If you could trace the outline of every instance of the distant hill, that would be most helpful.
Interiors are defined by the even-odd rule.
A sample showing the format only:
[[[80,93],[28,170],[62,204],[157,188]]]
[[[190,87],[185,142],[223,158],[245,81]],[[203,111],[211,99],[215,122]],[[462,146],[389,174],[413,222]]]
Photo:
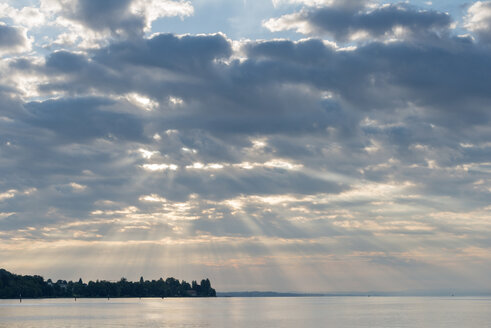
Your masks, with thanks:
[[[340,292],[318,293],[308,293],[286,292],[258,291],[221,292],[217,292],[217,297],[372,297],[403,297],[407,296],[432,297],[448,297],[457,296],[461,297],[478,296],[487,297],[491,296],[491,291],[482,290],[484,291],[440,290],[414,290],[412,291],[405,291],[383,292],[372,291],[362,292]]]
[[[62,280],[54,282],[50,279],[45,281],[43,277],[38,275],[31,276],[27,275],[19,275],[11,273],[4,269],[0,269],[0,298],[6,299],[11,298],[45,298],[68,297],[89,297],[93,298],[104,297],[216,297],[216,291],[211,286],[209,279],[203,279],[199,285],[195,280],[190,284],[185,281],[180,281],[172,277],[165,280],[162,279],[149,281],[145,280],[141,277],[139,282],[131,282],[122,277],[118,282],[99,281],[84,283],[81,278],[77,282]]]
[[[282,292],[262,291],[241,291],[237,292],[218,292],[216,297],[305,297],[322,296],[326,296],[325,294],[305,293]]]

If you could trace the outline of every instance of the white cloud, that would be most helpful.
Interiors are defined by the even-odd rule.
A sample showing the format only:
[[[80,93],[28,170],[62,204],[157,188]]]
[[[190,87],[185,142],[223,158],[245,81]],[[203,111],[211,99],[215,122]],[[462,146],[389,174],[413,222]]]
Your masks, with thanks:
[[[181,150],[186,153],[190,153],[195,154],[197,153],[197,150],[195,149],[190,149],[186,147],[182,147]]]
[[[85,185],[80,184],[75,182],[71,182],[69,185],[74,191],[79,192],[83,191],[87,189],[87,186]]]
[[[298,170],[304,167],[303,166],[302,164],[293,163],[289,161],[281,159],[272,159],[272,160],[265,162],[264,165],[265,167],[274,168],[278,168],[288,170]]]
[[[159,103],[157,101],[153,100],[146,96],[135,92],[131,92],[133,93],[128,93],[125,97],[129,102],[138,107],[142,109],[147,111],[151,111],[159,107]]]
[[[250,140],[252,144],[252,148],[255,150],[259,150],[264,148],[268,145],[267,142],[267,138],[263,137],[264,138],[251,138]]]
[[[18,192],[17,190],[13,189],[0,193],[0,201],[3,201],[7,199],[15,197],[15,196]]]
[[[154,155],[156,155],[160,153],[157,151],[150,151],[142,148],[138,149],[138,150],[143,158],[147,159],[151,159]]]
[[[12,7],[5,3],[0,3],[0,18],[6,17],[12,19],[15,24],[31,28],[41,26],[46,23],[46,16],[40,8],[34,7],[22,7],[22,9],[19,9]]]
[[[314,30],[311,25],[307,21],[303,19],[304,13],[300,12],[296,13],[284,15],[278,18],[272,18],[263,22],[263,26],[272,32],[278,32],[288,30],[294,30],[298,33],[305,34],[313,34]]]
[[[342,2],[339,0],[272,0],[272,2],[275,7],[286,4],[301,4],[309,6],[321,6],[332,5],[337,2]]]
[[[275,168],[287,170],[299,170],[303,168],[303,165],[296,163],[283,159],[276,158],[262,163],[258,162],[249,162],[247,161],[239,163],[233,164],[233,167],[238,167],[238,168],[250,170],[256,168]]]
[[[464,20],[465,21],[464,26],[466,28],[470,31],[476,33],[482,39],[485,41],[491,41],[491,1],[477,1],[468,8],[467,15]]]
[[[17,214],[14,212],[0,212],[0,220],[10,216],[13,215]]]
[[[169,102],[170,104],[175,106],[180,105],[182,105],[184,102],[184,100],[178,97],[176,97],[170,96],[169,98]]]
[[[146,24],[146,28],[150,29],[153,21],[163,17],[169,17],[178,16],[182,18],[185,17],[194,15],[194,8],[190,1],[181,1],[159,0],[137,0],[132,2],[130,9],[132,13],[146,17],[145,18]]]
[[[228,164],[212,163],[204,164],[200,162],[196,162],[191,165],[186,166],[187,169],[204,170],[217,170],[222,169]]]
[[[145,170],[152,171],[164,171],[168,170],[175,171],[178,169],[178,165],[172,164],[161,163],[159,164],[145,164],[140,166]]]
[[[148,195],[140,196],[139,199],[140,201],[155,202],[166,203],[168,200],[156,194],[150,194],[152,195]]]
[[[21,191],[15,189],[11,189],[0,193],[0,201],[2,201],[16,197],[18,195],[30,195],[38,190],[35,188],[28,188],[27,190]]]

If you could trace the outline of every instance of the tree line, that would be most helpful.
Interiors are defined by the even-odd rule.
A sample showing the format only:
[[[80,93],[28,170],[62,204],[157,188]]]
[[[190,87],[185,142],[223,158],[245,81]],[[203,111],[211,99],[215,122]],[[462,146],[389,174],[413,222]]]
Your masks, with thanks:
[[[171,277],[166,279],[152,280],[144,280],[142,276],[138,282],[132,282],[123,277],[118,282],[112,282],[103,280],[91,281],[84,283],[81,278],[77,282],[62,280],[54,282],[50,279],[45,281],[43,277],[38,275],[19,275],[8,272],[4,269],[0,269],[0,298],[4,299],[11,298],[46,298],[69,297],[142,297],[216,297],[216,291],[211,286],[210,279],[203,279],[199,285],[195,280],[190,284],[184,280],[180,281]]]

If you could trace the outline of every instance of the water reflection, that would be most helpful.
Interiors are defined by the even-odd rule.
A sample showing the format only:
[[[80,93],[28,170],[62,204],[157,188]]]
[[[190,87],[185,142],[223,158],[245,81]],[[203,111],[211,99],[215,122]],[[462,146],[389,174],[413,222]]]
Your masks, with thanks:
[[[63,327],[235,327],[269,327],[431,327],[486,327],[491,321],[491,298],[377,297],[307,297],[303,298],[218,298],[196,299],[78,299],[75,303],[74,299],[25,300],[21,303],[17,300],[0,300],[0,327],[28,327],[32,328]]]

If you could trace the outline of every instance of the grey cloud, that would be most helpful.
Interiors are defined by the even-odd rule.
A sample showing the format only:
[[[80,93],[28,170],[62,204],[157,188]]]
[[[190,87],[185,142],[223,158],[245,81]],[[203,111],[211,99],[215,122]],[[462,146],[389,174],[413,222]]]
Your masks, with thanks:
[[[222,200],[241,195],[309,194],[324,193],[335,195],[349,191],[364,179],[376,183],[396,185],[411,181],[420,186],[412,191],[425,199],[440,194],[449,197],[473,198],[478,192],[472,189],[472,183],[482,178],[480,174],[464,179],[441,173],[453,166],[472,162],[486,157],[486,150],[454,150],[461,142],[478,143],[486,139],[484,132],[474,133],[469,130],[482,129],[489,120],[486,104],[489,100],[488,79],[478,67],[488,67],[487,50],[476,43],[461,38],[435,37],[431,44],[427,38],[386,44],[370,43],[350,51],[338,51],[319,40],[251,42],[244,47],[248,57],[240,61],[230,61],[231,43],[222,35],[176,37],[165,33],[146,39],[117,42],[84,55],[67,52],[56,52],[47,57],[46,66],[37,66],[38,72],[61,82],[49,82],[40,88],[41,92],[54,90],[77,95],[90,94],[93,90],[113,96],[135,91],[160,102],[160,106],[149,113],[132,107],[123,109],[123,102],[98,98],[76,98],[27,104],[26,118],[19,117],[19,121],[39,132],[40,140],[27,142],[22,152],[8,151],[20,162],[31,162],[40,159],[39,164],[23,183],[35,182],[44,193],[43,200],[60,210],[60,220],[86,219],[91,211],[101,206],[94,203],[99,198],[117,202],[119,207],[142,206],[137,199],[142,195],[156,194],[176,202],[186,201],[193,194],[202,199]],[[264,217],[262,227],[268,236],[308,236],[305,231],[352,236],[349,229],[335,228],[323,220],[299,230],[280,219],[293,215],[288,210],[265,214],[248,207],[245,215],[255,214]],[[275,156],[302,163],[309,172],[289,172],[279,169],[196,171],[184,168],[194,162],[265,162]],[[234,217],[220,229],[219,224],[200,220],[193,229],[219,234],[251,234],[250,228],[239,224],[233,229]],[[376,209],[369,199],[349,199],[332,203],[328,207],[356,209],[358,218],[379,215],[366,209]],[[163,163],[179,164],[177,172],[146,172],[140,167],[143,163]],[[75,182],[86,185],[91,194],[59,195],[73,176]],[[446,206],[457,209],[461,204],[440,204],[417,199],[412,203],[399,199],[401,204],[439,210]],[[266,150],[248,153],[251,137],[266,137]],[[139,147],[161,153],[147,161],[134,154]],[[320,216],[328,216],[326,206],[302,204]],[[485,195],[481,193],[476,202],[469,202],[467,210],[485,204]],[[173,107],[167,104],[168,96],[180,97],[184,103]],[[424,153],[413,148],[417,144],[431,146],[431,151]],[[437,171],[428,167],[427,160],[433,160],[442,167]],[[380,149],[373,154],[364,149],[377,142]],[[393,226],[389,232],[410,235],[408,231]],[[183,153],[183,147],[196,149],[196,154]],[[12,69],[33,69],[30,65],[20,64]],[[339,180],[322,177],[331,173],[340,175]],[[161,135],[160,142],[149,139],[155,132]],[[40,182],[39,174],[57,179]],[[93,176],[81,174],[82,168],[91,170]],[[367,116],[376,123],[363,123]],[[411,234],[420,235],[428,232],[417,230]],[[29,157],[26,150],[36,150]],[[64,143],[71,146],[60,149]]]
[[[242,194],[250,195],[287,194],[294,193],[305,194],[322,193],[337,193],[346,188],[335,183],[323,181],[299,172],[291,172],[280,169],[259,169],[252,172],[242,171],[235,171],[228,174],[216,174],[212,177],[208,177],[201,174],[186,174],[176,178],[175,183],[187,189],[185,194],[194,193],[205,195],[210,199],[223,199],[236,197]]]
[[[53,54],[47,61],[50,74],[64,74],[69,77],[68,82],[55,87],[76,92],[79,87],[96,85],[110,93],[128,92],[132,89],[164,102],[167,94],[181,97],[185,103],[174,110],[162,104],[160,108],[147,114],[143,124],[149,136],[170,129],[179,129],[179,140],[170,141],[171,137],[164,136],[165,143],[156,148],[169,157],[164,162],[190,166],[193,161],[210,162],[239,162],[248,158],[237,149],[244,146],[243,136],[266,135],[271,139],[275,155],[299,160],[309,168],[333,171],[348,176],[382,182],[395,173],[400,180],[418,181],[430,187],[419,189],[421,193],[455,195],[459,181],[450,176],[440,180],[427,167],[427,160],[432,159],[444,168],[471,163],[484,155],[482,150],[466,158],[451,149],[463,142],[475,143],[483,140],[483,133],[471,134],[467,128],[480,129],[490,120],[486,105],[489,100],[488,78],[480,68],[490,65],[486,49],[475,43],[459,38],[437,38],[435,43],[422,42],[371,43],[351,51],[337,51],[318,40],[297,42],[285,41],[252,42],[246,47],[248,59],[227,64],[215,62],[213,58],[227,58],[231,47],[221,35],[179,38],[171,35],[163,35],[139,42],[121,42],[96,52],[90,57],[64,53]],[[322,191],[322,182],[300,175],[295,183],[278,175],[249,174],[232,177],[220,172],[212,180],[204,173],[179,172],[171,178],[163,173],[147,185],[147,190],[177,200],[185,199],[191,192],[218,199],[238,193],[255,193],[274,194],[282,191],[308,193]],[[374,158],[364,150],[374,139],[385,150]],[[391,127],[360,126],[366,116],[385,124],[396,124]],[[193,159],[182,156],[181,147],[196,148],[199,154]],[[414,151],[413,146],[419,144],[432,146],[434,155]],[[208,49],[202,59],[194,57],[195,42]],[[392,159],[400,160],[399,165],[382,169],[376,166]],[[124,80],[99,73],[109,71],[124,75]],[[321,99],[323,89],[333,93],[333,98]],[[304,141],[285,140],[285,134],[294,135]],[[442,187],[434,190],[431,181]],[[413,106],[419,106],[425,110],[414,111]],[[140,70],[128,70],[136,65]],[[478,197],[480,205],[485,196]],[[405,167],[417,164],[420,168]],[[338,193],[342,189],[329,189]],[[470,182],[479,180],[476,175]]]
[[[359,31],[364,31],[373,37],[379,37],[399,26],[406,28],[414,32],[418,32],[433,28],[442,29],[446,28],[451,24],[451,19],[448,14],[435,11],[422,11],[410,6],[401,4],[384,6],[368,12],[357,12],[347,11],[343,9],[329,8],[324,8],[308,13],[306,19],[314,28],[320,32],[332,33],[336,39],[345,41],[353,33]]]
[[[35,126],[46,129],[56,133],[62,138],[67,141],[78,141],[96,138],[111,137],[120,138],[126,140],[144,140],[142,123],[132,115],[121,113],[117,113],[103,110],[102,107],[114,104],[110,100],[99,98],[78,98],[73,99],[49,100],[42,102],[32,102],[25,105],[29,115],[26,118],[26,122]]]
[[[114,62],[122,64],[130,64],[142,66],[152,66],[195,74],[199,74],[204,69],[211,65],[215,59],[228,58],[231,54],[231,46],[228,40],[224,36],[220,34],[199,36],[187,35],[180,37],[170,34],[159,34],[149,39],[143,39],[127,41],[113,44],[99,51],[95,55],[95,59],[108,65],[112,65]]]
[[[103,1],[81,0],[75,0],[68,5],[61,4],[63,7],[62,12],[64,16],[79,22],[91,29],[98,31],[109,31],[117,35],[132,36],[141,35],[145,24],[144,17],[133,14],[130,11],[131,0],[109,0]]]
[[[55,70],[60,72],[67,73],[77,73],[79,74],[81,70],[88,66],[88,62],[85,56],[68,52],[69,51],[58,51],[60,52],[55,52],[49,55],[46,60],[46,68]],[[23,62],[19,62],[15,65],[20,68],[29,68],[24,64],[22,66]]]
[[[162,17],[167,17],[178,16],[182,18],[193,14],[193,7],[190,1],[179,0],[177,1],[167,0],[163,1],[149,0],[107,0],[103,1],[83,0],[52,0],[51,8],[56,16],[80,24],[92,32],[96,32],[96,37],[104,37],[109,36],[114,39],[129,39],[142,37],[145,33],[149,31],[152,21]]]
[[[73,18],[97,31],[132,34],[132,39],[111,38],[101,48],[57,51],[47,55],[44,62],[35,56],[4,60],[0,89],[0,243],[17,247],[3,253],[4,264],[34,258],[45,266],[62,268],[68,261],[52,262],[58,252],[50,246],[62,240],[67,255],[92,263],[104,247],[112,250],[103,257],[109,273],[123,268],[120,253],[140,255],[143,249],[163,259],[168,270],[174,254],[194,257],[199,271],[212,261],[222,273],[239,263],[238,271],[249,265],[248,257],[264,256],[263,269],[281,251],[278,260],[304,268],[318,269],[320,279],[337,264],[340,276],[353,281],[345,272],[363,272],[368,268],[395,268],[404,276],[414,267],[416,275],[431,272],[437,281],[451,258],[471,271],[467,258],[484,263],[475,276],[489,277],[489,227],[490,89],[490,47],[469,37],[452,37],[445,15],[431,11],[421,12],[405,5],[391,6],[368,12],[358,1],[355,8],[335,7],[354,14],[349,26],[340,24],[328,28],[341,32],[361,27],[377,37],[401,22],[415,35],[386,43],[369,40],[349,49],[339,49],[322,40],[241,41],[241,53],[234,53],[236,44],[221,34],[176,36],[169,33],[143,37],[124,10],[129,2],[90,4]],[[86,15],[98,7],[109,16],[106,23]],[[156,103],[147,111],[138,104],[138,96]],[[453,282],[472,281],[485,286],[486,280],[453,278]],[[32,239],[45,247],[25,250]],[[335,277],[324,280],[337,286]],[[408,282],[397,277],[397,285]],[[434,28],[443,33],[426,33]]]
[[[325,67],[332,60],[336,54],[334,49],[325,45],[320,39],[311,39],[296,43],[288,40],[271,41],[247,44],[246,48],[247,52],[251,59],[277,59],[280,61],[286,61],[298,64],[303,63],[307,65],[320,65]]]
[[[320,46],[316,48],[310,46],[311,41],[294,45],[289,41],[261,43],[253,46],[249,52],[254,56],[248,64],[248,71],[261,71],[267,82],[275,79],[308,83],[320,89],[326,89],[338,92],[342,99],[355,105],[360,109],[405,107],[409,102],[423,106],[429,106],[427,115],[432,116],[431,108],[438,108],[440,113],[431,118],[438,120],[444,120],[443,124],[457,124],[463,121],[472,124],[481,124],[490,118],[484,104],[489,100],[489,78],[482,69],[491,65],[486,49],[472,43],[464,43],[458,38],[436,39],[434,44],[401,42],[385,44],[381,43],[373,43],[360,47],[353,51],[343,51],[333,52]],[[296,60],[296,56],[311,58],[323,58],[318,61]],[[254,57],[264,58],[259,61],[254,61]],[[454,120],[458,116],[462,120]],[[281,50],[273,51],[276,47]],[[442,115],[442,111],[448,114]]]
[[[185,103],[176,110],[167,109],[163,103],[161,109],[149,114],[152,118],[146,127],[156,132],[171,129],[187,131],[203,131],[236,142],[241,142],[233,134],[273,134],[294,133],[323,135],[326,128],[334,128],[331,137],[342,138],[342,144],[359,151],[367,145],[358,138],[388,136],[391,144],[399,146],[398,156],[411,161],[410,156],[404,154],[411,144],[438,141],[452,147],[466,138],[472,139],[465,127],[481,126],[490,120],[486,105],[489,100],[489,79],[484,68],[491,65],[487,50],[463,38],[437,38],[431,44],[426,41],[419,42],[371,43],[351,51],[336,51],[317,40],[298,42],[285,41],[253,42],[247,46],[248,60],[227,64],[213,62],[214,58],[227,57],[230,53],[230,44],[220,35],[178,38],[171,35],[162,35],[140,43],[119,43],[96,52],[91,61],[74,54],[57,53],[48,58],[48,67],[69,76],[68,82],[44,86],[74,92],[89,86],[115,93],[136,91],[165,102],[167,95],[181,97]],[[402,120],[403,126],[378,131],[360,130],[359,123],[367,115],[383,121]],[[431,124],[458,133],[449,139],[439,139],[440,132],[430,128]],[[322,90],[334,93],[333,99],[319,100]],[[425,108],[417,113],[411,113],[411,105]],[[207,49],[201,58],[196,49]],[[141,67],[139,71],[128,69],[135,65]],[[120,80],[123,73],[127,80]],[[108,72],[118,72],[112,76]]]
[[[18,28],[13,27],[6,25],[0,24],[0,51],[4,52],[5,51],[11,51],[16,52],[17,50],[25,48],[27,44],[27,40],[23,32]]]
[[[445,32],[451,23],[451,18],[448,14],[432,10],[420,10],[415,7],[402,3],[400,4],[391,4],[380,6],[374,9],[368,8],[364,8],[360,5],[352,6],[348,6],[337,4],[325,7],[318,7],[309,9],[305,9],[295,14],[284,16],[276,20],[274,19],[269,21],[266,26],[274,26],[272,23],[276,22],[281,25],[286,24],[279,29],[288,29],[296,27],[299,24],[307,24],[312,33],[319,35],[328,34],[338,41],[349,41],[354,34],[360,32],[368,34],[368,37],[375,38],[383,37],[387,34],[392,37],[395,27],[401,27],[414,34],[419,38],[423,35],[432,30],[441,31]],[[306,34],[309,31],[303,30],[298,30]],[[279,28],[275,26],[272,30]]]
[[[67,91],[74,94],[89,93],[95,89],[107,92],[123,93],[128,92],[140,92],[160,101],[168,101],[168,95],[180,97],[183,93],[190,94],[197,89],[209,88],[208,80],[216,79],[217,60],[231,56],[231,46],[222,34],[199,36],[185,36],[179,37],[169,34],[160,34],[148,39],[135,39],[114,43],[104,48],[95,51],[88,56],[62,51],[56,52],[47,57],[46,66],[37,68],[44,74],[61,75],[65,78],[60,82],[50,82],[38,87],[43,91]]]

